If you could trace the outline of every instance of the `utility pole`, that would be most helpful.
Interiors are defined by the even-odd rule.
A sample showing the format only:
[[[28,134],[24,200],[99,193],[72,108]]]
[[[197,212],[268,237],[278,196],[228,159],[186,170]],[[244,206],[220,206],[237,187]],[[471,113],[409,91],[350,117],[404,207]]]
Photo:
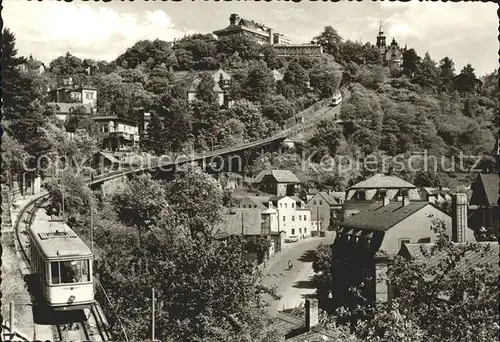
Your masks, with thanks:
[[[61,177],[61,188],[62,204],[61,206],[62,210],[62,216],[64,219],[64,208],[65,210],[64,205],[64,183],[63,178],[64,174],[62,172]]]
[[[241,252],[243,255],[244,247],[244,212],[242,212],[241,223],[241,229],[242,243]]]
[[[152,290],[152,342],[155,342],[155,291],[153,287]]]
[[[319,206],[317,206],[317,227],[318,235],[319,237],[320,226],[319,211]]]
[[[93,214],[92,201],[90,196],[89,194],[89,198],[90,216],[90,226],[91,244],[91,251],[93,254]]]

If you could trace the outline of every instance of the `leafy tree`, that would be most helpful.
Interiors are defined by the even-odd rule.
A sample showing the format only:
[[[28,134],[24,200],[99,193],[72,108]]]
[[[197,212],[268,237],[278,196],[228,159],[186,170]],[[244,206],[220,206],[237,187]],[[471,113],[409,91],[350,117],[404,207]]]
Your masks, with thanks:
[[[143,142],[143,148],[148,151],[154,152],[158,156],[164,154],[166,149],[166,140],[164,134],[165,129],[162,122],[160,118],[157,114],[153,113],[151,116],[151,120],[146,128],[144,137]]]
[[[332,253],[331,246],[327,244],[320,244],[316,250],[314,254],[313,267],[315,274],[313,280],[314,284],[317,289],[317,293],[320,300],[320,306],[327,300],[329,292],[331,288],[332,278],[332,266],[331,268]]]
[[[258,44],[254,40],[247,37],[241,36],[230,36],[220,38],[217,42],[217,51],[222,59],[227,58],[237,52],[240,57],[244,60],[248,60],[257,56],[260,48]]]
[[[397,258],[389,268],[388,275],[389,281],[400,293],[396,300],[403,315],[417,324],[423,332],[423,340],[456,341],[479,341],[492,340],[498,331],[495,325],[497,313],[497,298],[499,294],[496,275],[488,264],[463,267],[464,257],[468,251],[479,253],[492,253],[487,251],[489,247],[476,244],[454,244],[446,233],[446,228],[442,220],[434,220],[431,229],[438,234],[439,240],[433,247],[427,248],[422,252],[424,260],[419,261]]]
[[[455,76],[454,69],[454,64],[453,60],[448,57],[444,57],[440,62],[439,67],[439,77],[441,78],[441,82],[444,90],[448,91],[451,90],[453,78]]]
[[[332,96],[339,87],[342,77],[341,71],[338,69],[333,67],[327,68],[320,66],[314,68],[310,71],[309,75],[311,86],[320,91],[320,93],[322,98],[327,98]]]
[[[182,38],[176,41],[173,47],[178,63],[177,70],[188,70],[192,69],[203,70],[211,70],[207,68],[202,68],[204,59],[209,58],[215,58],[217,53],[217,40],[210,34],[194,34]]]
[[[58,178],[53,178],[46,183],[46,187],[48,191],[50,198],[49,204],[46,208],[47,214],[52,215],[61,215],[63,207],[62,202],[64,192],[64,214],[73,222],[80,219],[88,213],[94,200],[91,189],[87,186],[86,181],[89,179],[72,169],[64,169],[60,171]]]
[[[309,77],[306,71],[300,64],[298,61],[294,60],[288,65],[287,69],[284,74],[284,79],[283,77],[284,82],[290,86],[296,96],[303,95],[307,90],[308,83],[309,81]]]
[[[12,180],[17,176],[22,174],[24,170],[23,162],[27,159],[28,155],[21,143],[11,136],[4,131],[1,138],[2,171],[3,180],[7,183],[7,179]]]
[[[170,96],[163,97],[158,108],[158,112],[163,118],[163,122],[164,128],[162,133],[167,145],[173,151],[179,151],[192,132],[192,119],[189,112],[187,103],[183,100],[179,100]]]
[[[201,101],[203,101],[208,104],[212,104],[216,103],[218,99],[216,94],[214,90],[215,82],[210,74],[205,72],[200,75],[199,82],[197,86],[197,91],[196,98]]]
[[[279,57],[276,51],[273,47],[272,45],[266,45],[262,47],[261,53],[262,53],[264,57],[264,61],[270,69],[279,69],[283,67],[283,62]]]
[[[439,187],[443,185],[442,180],[437,173],[429,172],[419,171],[421,172],[417,172],[416,176],[413,182],[414,185],[418,187]]]
[[[263,105],[262,110],[263,116],[275,122],[280,126],[284,125],[286,121],[294,115],[296,111],[292,103],[282,96],[272,96],[267,99]]]
[[[98,132],[98,127],[96,123],[91,116],[87,115],[86,111],[84,107],[79,107],[71,114],[66,117],[65,124],[65,128],[67,132],[74,133],[78,130],[82,129],[88,132],[92,136],[96,136]]]
[[[435,88],[436,84],[438,84],[438,77],[436,68],[436,64],[430,57],[429,53],[426,53],[424,57],[414,75],[413,82],[427,88]]]
[[[170,70],[165,67],[161,66],[156,66],[150,71],[149,76],[149,82],[147,83],[147,87],[142,87],[152,93],[158,95],[162,94],[169,89],[171,85],[174,81],[174,75]]]
[[[202,172],[199,168],[187,165],[177,171],[174,179],[169,185],[167,192],[169,204],[179,217],[181,223],[188,228],[193,237],[202,236],[209,237],[212,233],[213,227],[222,220],[222,212],[223,208],[222,201],[223,194],[216,180],[209,175]]]
[[[58,57],[50,62],[49,67],[50,71],[58,75],[65,76],[69,76],[86,75],[87,73],[85,65],[81,59],[67,52],[64,56]]]
[[[148,40],[143,40],[139,41],[129,48],[116,59],[116,64],[124,67],[133,69],[143,63],[147,65],[151,68],[162,65],[167,68],[176,66],[177,62],[170,43],[156,38],[154,41]]]
[[[333,56],[337,59],[339,57],[342,39],[336,30],[332,26],[327,26],[320,35],[314,38],[315,41],[322,46],[325,52]]]
[[[251,65],[244,83],[243,82],[242,92],[243,96],[248,100],[253,101],[261,101],[265,99],[269,94],[273,93],[274,87],[274,79],[272,75],[271,71],[264,62],[256,62]]]
[[[4,81],[9,78],[6,76],[11,76],[10,72],[13,72],[16,66],[24,62],[26,60],[22,57],[17,57],[17,48],[15,47],[15,43],[16,39],[14,33],[7,27],[2,30],[2,67],[4,75]]]
[[[336,155],[337,149],[339,147],[342,136],[342,132],[339,127],[335,122],[335,120],[322,120],[317,124],[316,129],[314,136],[310,139],[309,143],[313,146],[317,148],[326,148],[331,157]]]
[[[152,178],[150,174],[146,173],[136,177],[131,180],[118,192],[113,197],[113,204],[120,220],[124,223],[137,229],[141,233],[154,228],[158,225],[167,207],[167,200],[165,188]]]
[[[245,137],[248,139],[253,140],[261,138],[267,136],[273,127],[269,121],[265,119],[257,106],[250,102],[245,100],[241,100],[235,102],[233,106],[228,110],[229,117],[238,119],[240,121],[245,125]]]
[[[363,51],[363,47],[361,44],[348,40],[341,45],[340,54],[340,59],[346,63],[353,62],[357,64],[363,64],[364,60]]]
[[[414,74],[417,70],[420,62],[420,58],[417,54],[415,50],[411,48],[403,52],[403,54],[402,69],[404,74],[409,77],[412,78]]]
[[[218,140],[223,147],[235,146],[244,142],[245,134],[245,127],[244,123],[239,120],[235,118],[230,118],[232,119],[227,120],[223,126],[220,135],[218,136]]]

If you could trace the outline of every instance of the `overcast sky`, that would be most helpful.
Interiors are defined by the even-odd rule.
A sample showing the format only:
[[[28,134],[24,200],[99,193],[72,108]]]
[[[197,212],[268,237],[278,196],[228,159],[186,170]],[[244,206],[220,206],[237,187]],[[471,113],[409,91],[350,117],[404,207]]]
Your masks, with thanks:
[[[40,2],[5,0],[2,14],[4,27],[8,27],[15,33],[20,54],[27,56],[32,55],[46,63],[59,56],[69,52],[81,58],[112,60],[137,41],[143,39],[158,39],[171,40],[193,32],[206,33],[226,27],[231,13],[238,13],[241,17],[262,23],[291,38],[294,43],[307,43],[327,25],[333,26],[344,39],[375,43],[378,27],[381,19],[389,44],[393,37],[402,47],[406,43],[421,55],[428,51],[435,61],[449,55],[454,61],[458,72],[466,63],[471,63],[479,76],[498,68],[498,30],[497,5],[490,3],[472,2],[450,3],[413,1],[409,3],[393,2],[342,2],[336,3],[303,1],[299,3],[278,1],[270,2],[200,2],[196,1],[170,2],[128,2],[114,1],[109,3],[46,1]]]

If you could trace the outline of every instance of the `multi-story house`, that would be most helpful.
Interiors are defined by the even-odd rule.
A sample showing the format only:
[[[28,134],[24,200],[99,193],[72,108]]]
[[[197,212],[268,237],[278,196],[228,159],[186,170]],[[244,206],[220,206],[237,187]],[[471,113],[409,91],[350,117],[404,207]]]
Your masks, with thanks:
[[[93,118],[98,126],[98,130],[102,143],[102,148],[114,151],[131,148],[138,145],[139,141],[139,130],[138,125],[134,121],[114,116],[97,116]]]
[[[72,77],[68,77],[63,80],[63,85],[55,89],[49,89],[48,92],[49,99],[48,104],[53,106],[55,110],[55,116],[64,121],[68,115],[74,114],[87,115],[96,113],[97,89],[92,87],[81,85],[74,85]]]
[[[478,174],[474,182],[471,186],[472,194],[470,201],[470,207],[471,215],[469,219],[469,225],[473,228],[476,233],[478,240],[498,240],[500,228],[499,215],[500,214],[498,205],[499,195],[499,176],[495,173],[478,173]]]
[[[269,200],[277,210],[278,214],[278,231],[285,231],[285,237],[297,236],[303,239],[311,236],[311,210],[305,207],[305,202],[295,196],[272,196]]]
[[[321,231],[325,231],[333,227],[340,222],[342,215],[343,202],[343,198],[338,198],[336,199],[327,192],[321,191],[313,195],[307,202],[306,207],[311,209],[311,220],[317,222],[316,230]]]
[[[421,198],[418,190],[416,186],[398,177],[391,175],[378,173],[369,178],[354,185],[347,189],[345,205],[344,206],[344,219],[345,219],[369,207],[377,201],[379,201],[387,197],[391,200],[395,200],[407,197],[412,201],[419,201]]]
[[[284,234],[279,231],[278,224],[278,213],[269,196],[244,196],[237,199],[237,204],[229,209],[226,213],[224,221],[215,228],[219,231],[229,235],[241,235],[247,237],[266,237],[270,242],[270,247],[268,252],[268,256],[272,256],[276,252],[280,252],[283,242]]]
[[[390,201],[386,198],[342,222],[332,247],[332,290],[336,305],[348,305],[357,303],[348,288],[363,285],[364,296],[372,303],[379,301],[383,302],[388,300],[388,287],[385,282],[387,269],[392,257],[396,255],[405,243],[431,243],[437,241],[438,237],[435,232],[430,229],[433,217],[443,219],[448,234],[457,242],[475,241],[472,231],[467,227],[467,196],[463,194],[456,194],[453,201],[451,217],[427,201],[411,202],[405,196],[402,201]]]
[[[299,190],[300,181],[295,174],[288,170],[266,170],[259,173],[253,182],[256,187],[260,190],[276,196],[291,196],[297,194]]]
[[[231,85],[231,76],[223,70],[219,69],[211,75],[215,83],[213,89],[217,97],[217,101],[219,105],[227,107],[231,106],[234,101],[231,101],[229,97],[229,89]],[[191,85],[187,92],[188,102],[196,101],[196,97],[198,90],[198,86],[201,78],[196,78]]]
[[[397,43],[394,38],[389,46],[386,45],[386,37],[382,29],[382,25],[380,25],[379,32],[377,38],[376,45],[382,57],[383,62],[388,66],[391,72],[398,71],[401,69],[402,62],[403,58],[403,53],[407,50],[407,46],[402,50]]]

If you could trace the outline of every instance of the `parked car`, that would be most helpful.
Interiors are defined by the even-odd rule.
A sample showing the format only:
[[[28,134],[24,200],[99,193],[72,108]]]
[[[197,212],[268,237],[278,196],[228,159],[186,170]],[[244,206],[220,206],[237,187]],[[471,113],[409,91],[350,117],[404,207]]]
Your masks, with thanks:
[[[287,238],[286,237],[285,242],[291,243],[292,242],[298,242],[299,238],[298,236],[291,236]]]

